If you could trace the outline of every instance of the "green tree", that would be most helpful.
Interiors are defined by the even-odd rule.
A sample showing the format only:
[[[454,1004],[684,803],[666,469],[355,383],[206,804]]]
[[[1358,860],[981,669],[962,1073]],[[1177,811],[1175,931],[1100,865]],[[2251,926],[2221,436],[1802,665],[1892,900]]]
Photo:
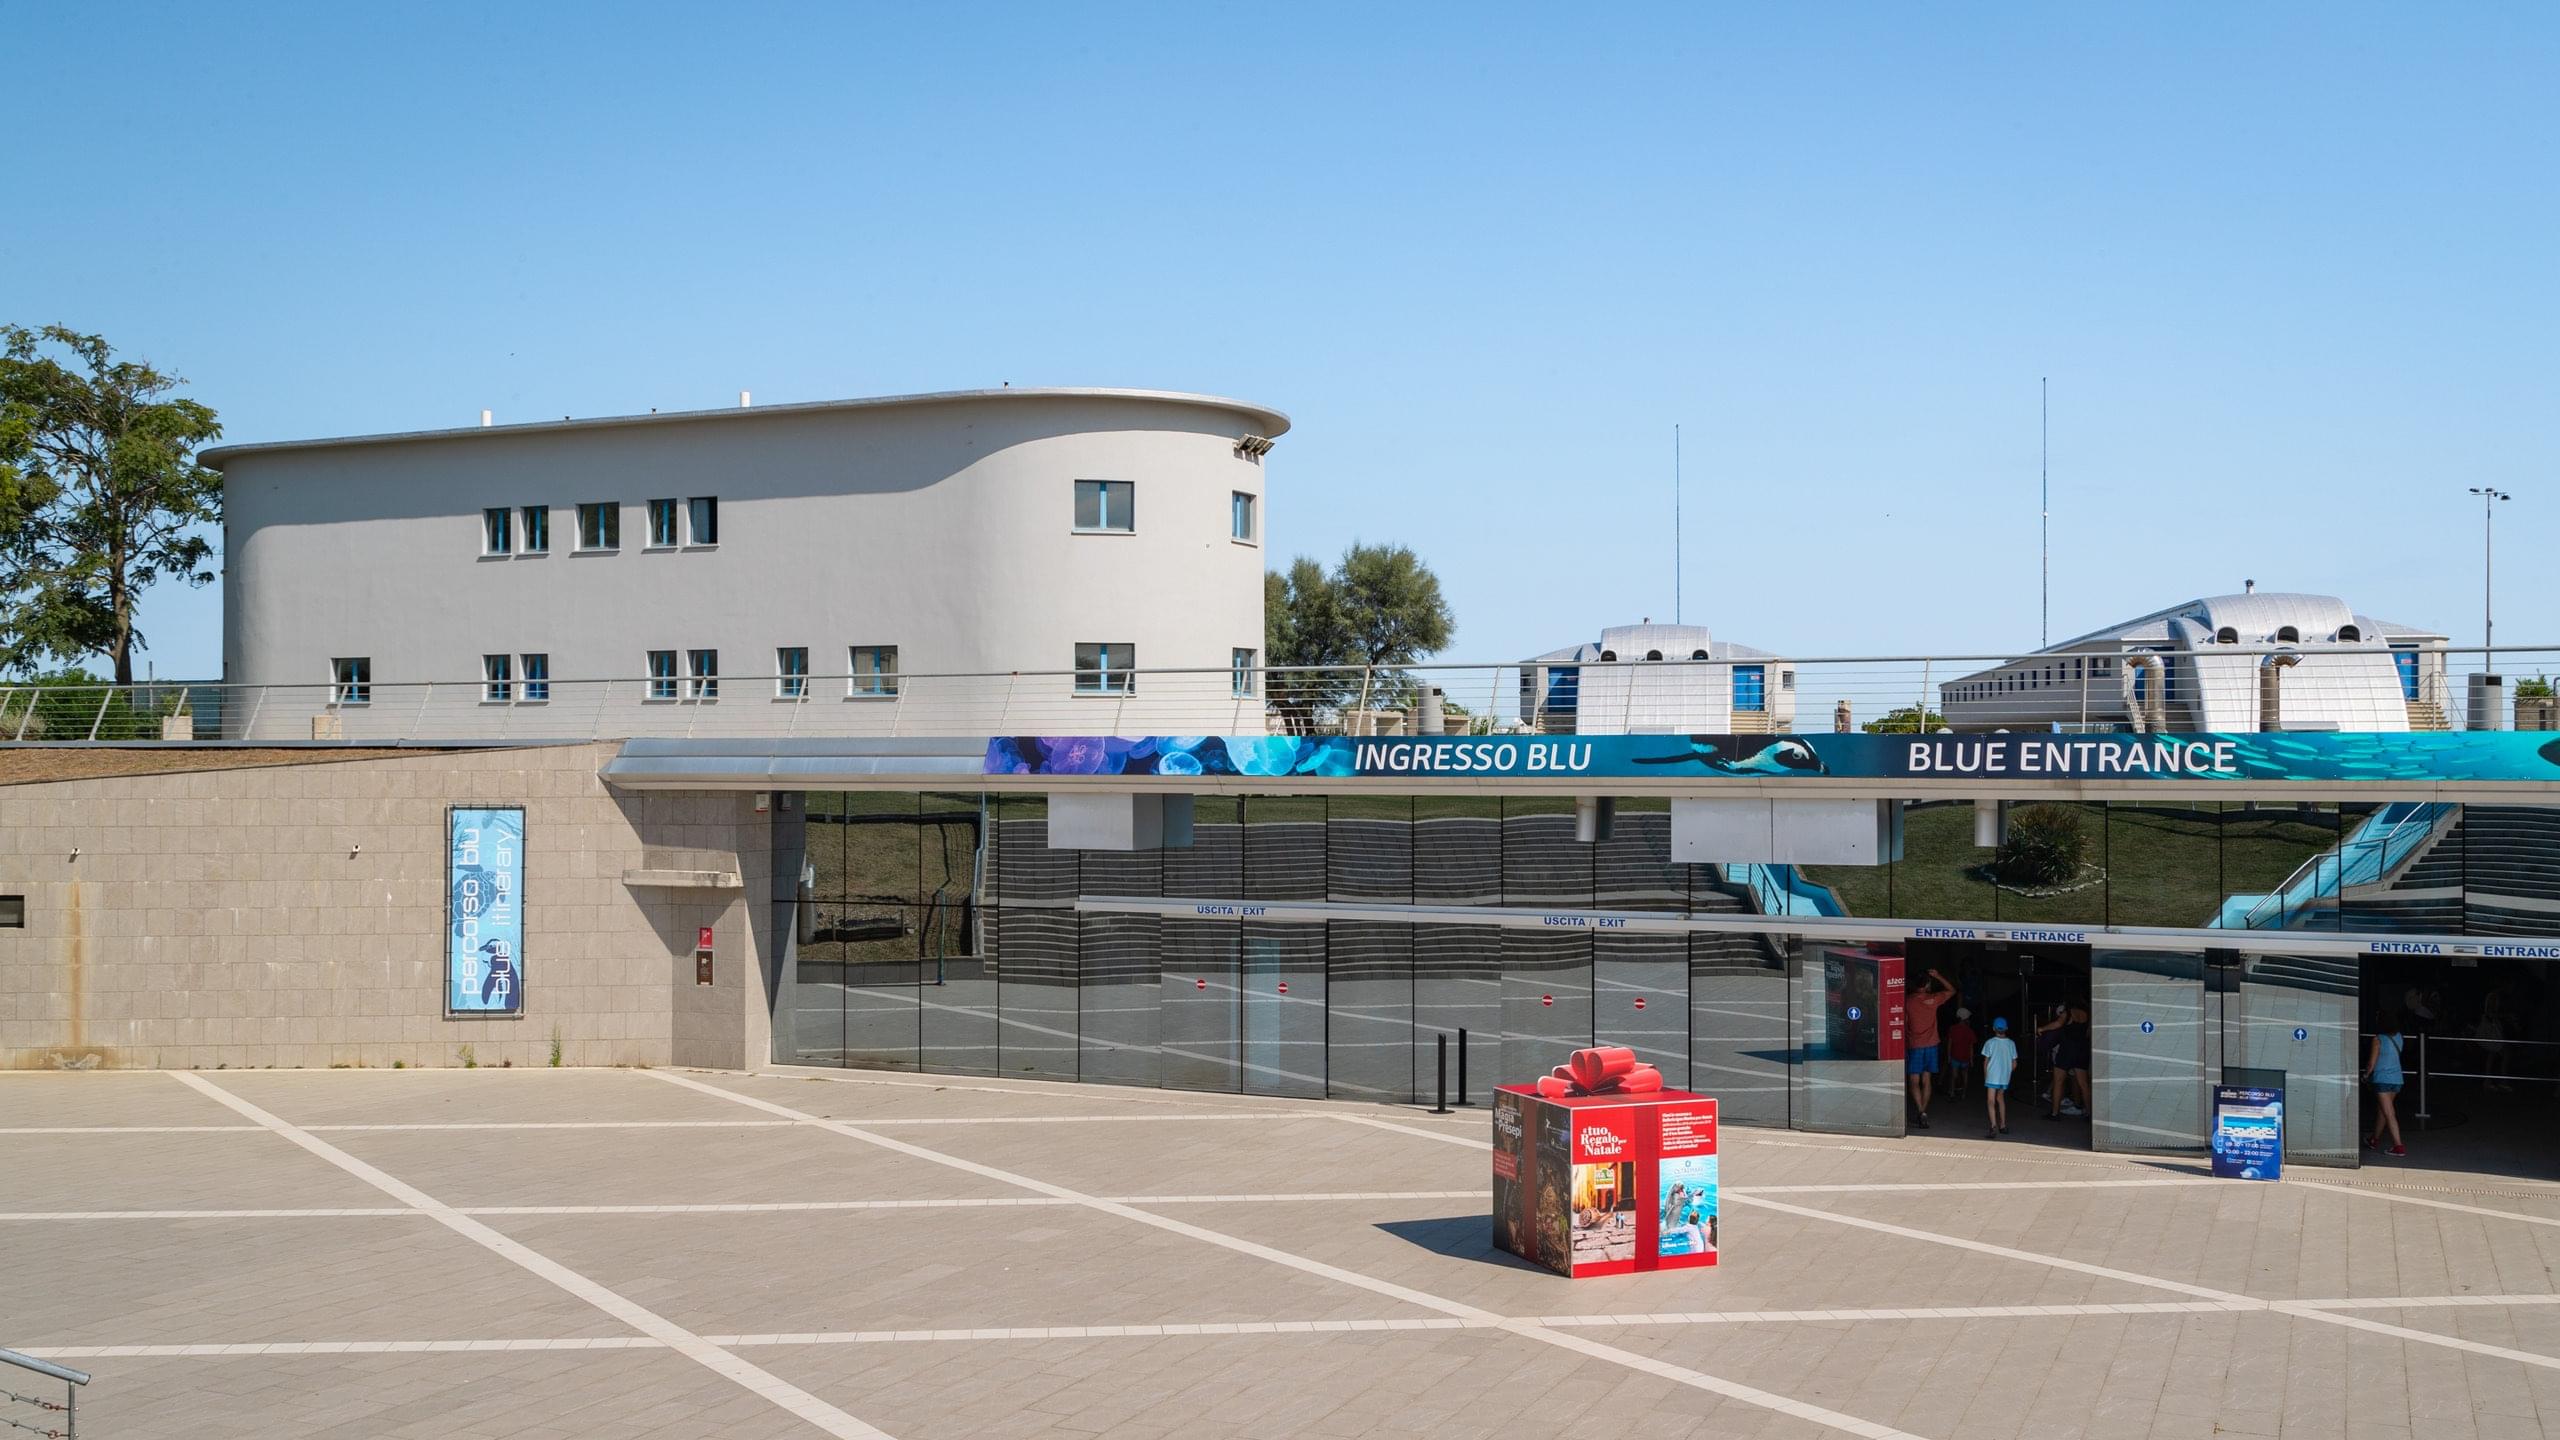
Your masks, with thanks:
[[[146,644],[135,617],[139,592],[164,578],[199,586],[212,582],[213,547],[203,532],[221,520],[221,477],[195,462],[196,449],[222,433],[213,409],[172,394],[184,381],[141,362],[119,361],[104,338],[59,327],[0,326],[0,606],[0,667],[25,668],[46,656],[67,660],[97,652],[112,658],[116,683],[133,681],[132,653]]]
[[[1324,675],[1274,675],[1268,698],[1296,730],[1311,728],[1317,711],[1356,702],[1367,678],[1370,699],[1401,701],[1413,686],[1399,669],[1445,647],[1454,633],[1454,620],[1435,576],[1408,546],[1354,544],[1330,572],[1310,557],[1294,558],[1287,571],[1266,575],[1266,656],[1270,666],[1330,667]]]
[[[2064,805],[2041,804],[2023,807],[2011,815],[1993,861],[1993,872],[2007,884],[2044,888],[2063,885],[2075,879],[2087,862],[2089,841],[2082,827],[2080,811]]]
[[[1867,733],[1891,734],[1898,733],[1931,733],[1944,731],[1947,727],[1942,716],[1935,712],[1923,712],[1918,706],[1907,706],[1892,710],[1880,719],[1863,723],[1861,729]]]

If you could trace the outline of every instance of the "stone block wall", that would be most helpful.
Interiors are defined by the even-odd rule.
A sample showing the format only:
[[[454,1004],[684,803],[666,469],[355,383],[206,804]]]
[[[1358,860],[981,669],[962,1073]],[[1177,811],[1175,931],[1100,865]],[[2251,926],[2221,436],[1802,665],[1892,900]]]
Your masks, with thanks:
[[[743,793],[617,794],[597,778],[613,744],[459,751],[0,786],[0,895],[25,895],[25,928],[0,930],[0,1067],[144,1068],[549,1065],[556,1040],[561,1064],[741,1064],[766,1048],[765,947],[773,942],[771,820]],[[443,1017],[446,810],[453,805],[521,805],[527,812],[523,1017],[449,1020]],[[746,888],[663,890],[626,885],[625,876],[679,852],[702,867],[740,874]],[[697,987],[693,945],[700,925],[715,928],[715,985]]]

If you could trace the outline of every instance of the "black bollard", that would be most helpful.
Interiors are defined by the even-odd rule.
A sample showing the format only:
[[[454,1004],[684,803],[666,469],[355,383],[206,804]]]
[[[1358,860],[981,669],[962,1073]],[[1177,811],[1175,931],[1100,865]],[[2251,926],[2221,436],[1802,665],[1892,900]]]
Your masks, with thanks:
[[[1436,1038],[1437,1062],[1437,1103],[1430,1113],[1436,1115],[1452,1113],[1447,1101],[1448,1079],[1448,1036],[1444,1033]]]
[[[1463,1027],[1458,1030],[1458,1105],[1462,1107],[1470,1105],[1470,1090],[1468,1082],[1468,1031]]]

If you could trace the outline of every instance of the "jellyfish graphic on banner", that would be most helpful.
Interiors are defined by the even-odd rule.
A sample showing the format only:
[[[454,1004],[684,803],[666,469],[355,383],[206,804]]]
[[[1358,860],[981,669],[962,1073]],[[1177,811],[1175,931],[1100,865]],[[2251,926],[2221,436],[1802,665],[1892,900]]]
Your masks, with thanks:
[[[519,808],[456,808],[449,812],[449,910],[446,1005],[448,1016],[522,1014],[522,980],[524,811]]]

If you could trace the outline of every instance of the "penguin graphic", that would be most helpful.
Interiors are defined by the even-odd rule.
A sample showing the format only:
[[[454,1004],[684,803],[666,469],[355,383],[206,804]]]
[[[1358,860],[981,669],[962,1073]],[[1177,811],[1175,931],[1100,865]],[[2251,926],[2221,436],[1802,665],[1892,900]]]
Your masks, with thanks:
[[[480,996],[484,1008],[514,1009],[518,992],[516,971],[506,940],[491,939],[479,948],[489,959],[487,973],[481,985]],[[497,1003],[492,1004],[493,996],[497,997]]]
[[[1808,744],[1798,739],[1758,739],[1750,737],[1718,737],[1690,736],[1688,752],[1671,756],[1638,758],[1636,763],[1654,765],[1694,765],[1721,774],[1743,776],[1797,776],[1829,773]],[[1747,753],[1728,753],[1727,747],[1751,747]]]

